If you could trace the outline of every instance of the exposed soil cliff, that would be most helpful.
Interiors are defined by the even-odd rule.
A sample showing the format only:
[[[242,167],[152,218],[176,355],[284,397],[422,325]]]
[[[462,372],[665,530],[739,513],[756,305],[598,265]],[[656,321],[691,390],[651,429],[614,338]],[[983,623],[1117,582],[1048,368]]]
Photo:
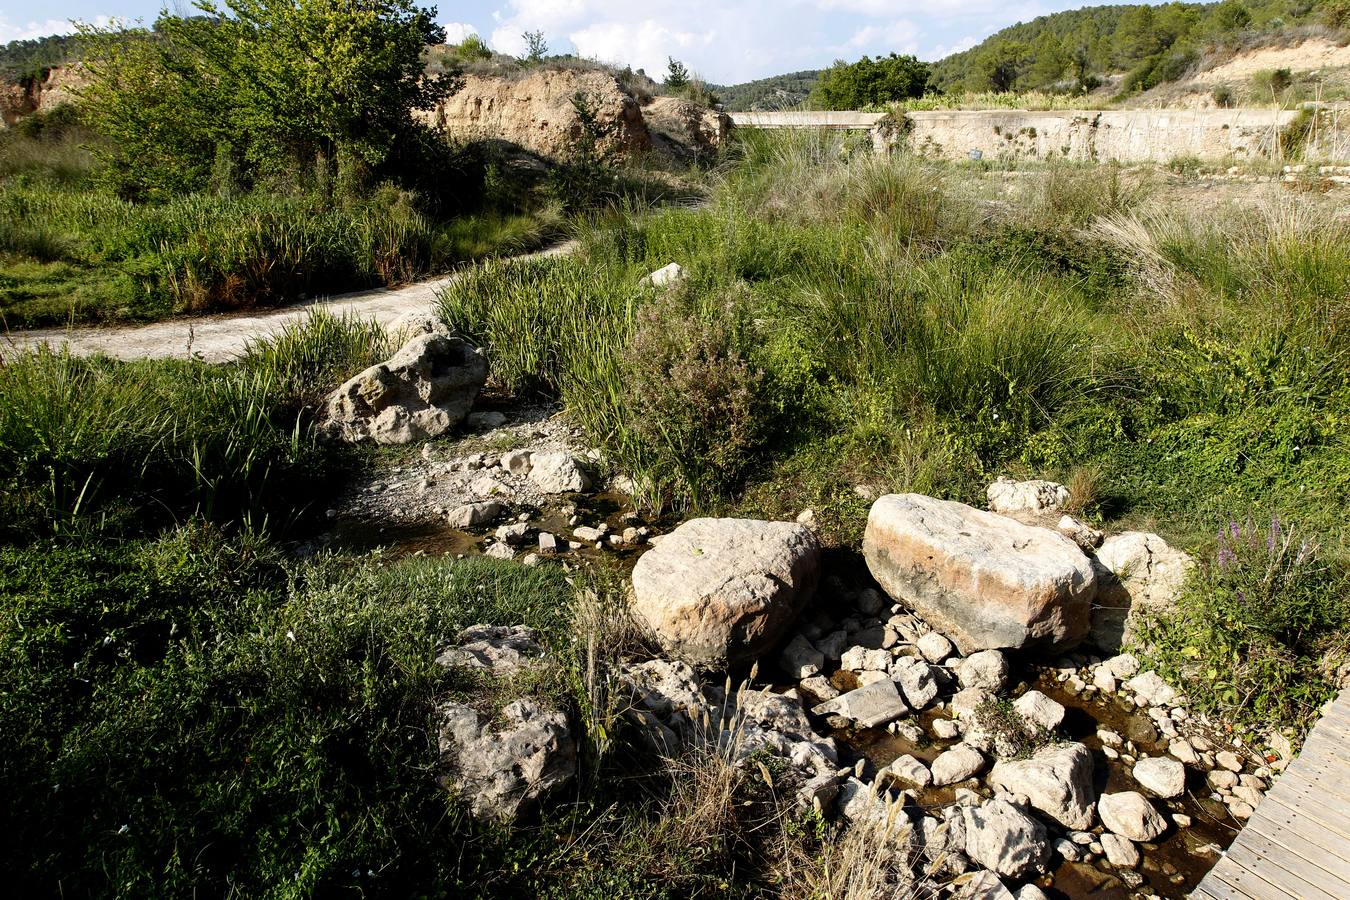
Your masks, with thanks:
[[[76,91],[86,83],[87,79],[82,67],[78,65],[53,67],[41,77],[28,78],[18,82],[0,82],[0,121],[3,127],[12,125],[21,117],[38,112],[47,112],[64,103],[74,101]]]

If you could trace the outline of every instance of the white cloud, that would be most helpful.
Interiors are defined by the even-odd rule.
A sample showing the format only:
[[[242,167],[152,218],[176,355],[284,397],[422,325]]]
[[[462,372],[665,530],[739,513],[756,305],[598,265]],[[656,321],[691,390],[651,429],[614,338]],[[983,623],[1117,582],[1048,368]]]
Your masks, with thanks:
[[[470,24],[457,22],[449,22],[443,24],[446,34],[446,43],[451,44],[458,44],[471,35],[477,34],[477,29]]]
[[[25,23],[12,23],[6,18],[0,15],[0,44],[16,40],[28,40],[53,35],[74,33],[76,27],[68,20],[50,19],[43,21],[29,21]]]
[[[882,25],[869,25],[857,30],[847,42],[846,47],[851,49],[886,54],[892,52],[904,54],[913,54],[917,52],[918,45],[917,40],[921,33],[919,27],[913,22],[906,20],[898,20]]]
[[[31,20],[26,22],[12,23],[4,16],[0,14],[0,45],[15,40],[30,40],[48,36],[73,34],[77,30],[74,19],[48,19],[41,21]],[[107,15],[99,15],[90,19],[81,19],[97,27],[104,28],[119,24],[123,21]]]
[[[660,78],[667,65],[668,57],[684,57],[689,50],[713,44],[717,36],[716,31],[696,32],[675,30],[654,20],[648,19],[634,25],[616,22],[601,23],[567,34],[580,55],[605,61],[625,64],[644,69],[653,77]]]

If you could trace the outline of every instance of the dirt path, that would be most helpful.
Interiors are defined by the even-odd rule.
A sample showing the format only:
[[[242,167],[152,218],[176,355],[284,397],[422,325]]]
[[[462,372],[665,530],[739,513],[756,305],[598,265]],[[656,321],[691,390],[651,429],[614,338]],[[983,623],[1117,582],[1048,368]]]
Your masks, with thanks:
[[[331,296],[282,307],[247,313],[186,317],[141,326],[82,326],[65,329],[42,329],[14,332],[0,337],[0,356],[10,351],[31,348],[46,344],[56,349],[66,346],[76,355],[102,354],[124,360],[143,358],[188,358],[196,356],[208,362],[226,362],[241,354],[250,340],[264,338],[307,316],[312,310],[323,309],[335,315],[372,319],[384,325],[407,312],[429,309],[435,301],[437,290],[459,276],[454,272],[448,276],[391,289],[376,289]],[[517,260],[571,253],[576,244],[569,242],[536,253],[521,255]]]

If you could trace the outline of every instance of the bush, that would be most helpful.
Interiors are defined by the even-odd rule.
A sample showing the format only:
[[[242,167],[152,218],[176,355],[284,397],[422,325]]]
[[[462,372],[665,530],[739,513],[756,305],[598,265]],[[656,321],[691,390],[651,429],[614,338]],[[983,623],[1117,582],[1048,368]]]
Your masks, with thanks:
[[[763,442],[767,425],[761,406],[764,374],[754,369],[741,352],[732,322],[735,312],[717,306],[704,315],[683,310],[680,300],[665,298],[639,310],[634,334],[623,363],[631,393],[634,437],[649,449],[652,460],[649,472],[660,481],[653,486],[659,496],[677,498],[700,509],[735,486]]]
[[[1337,691],[1332,672],[1323,665],[1323,656],[1343,642],[1345,626],[1350,619],[1350,581],[1322,561],[1316,543],[1298,536],[1295,529],[1274,516],[1267,525],[1231,521],[1217,536],[1214,558],[1193,579],[1174,613],[1155,618],[1141,639],[1152,661],[1176,683],[1188,684],[1188,695],[1203,710],[1255,728],[1268,728],[1272,723],[1306,725]]]

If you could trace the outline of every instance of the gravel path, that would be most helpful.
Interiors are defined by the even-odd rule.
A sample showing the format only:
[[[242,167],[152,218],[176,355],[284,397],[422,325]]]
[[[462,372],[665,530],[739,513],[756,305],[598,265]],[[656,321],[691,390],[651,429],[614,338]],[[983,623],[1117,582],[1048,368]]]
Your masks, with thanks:
[[[241,354],[250,340],[267,337],[319,308],[334,314],[373,319],[384,325],[407,312],[429,309],[435,303],[437,290],[458,276],[452,275],[391,289],[377,289],[332,296],[278,308],[246,313],[185,317],[140,326],[89,326],[19,331],[0,336],[0,355],[45,344],[57,349],[66,346],[76,355],[102,354],[119,359],[199,357],[208,362],[226,362]],[[572,241],[535,253],[523,255],[519,259],[559,255],[571,252],[576,245]]]

